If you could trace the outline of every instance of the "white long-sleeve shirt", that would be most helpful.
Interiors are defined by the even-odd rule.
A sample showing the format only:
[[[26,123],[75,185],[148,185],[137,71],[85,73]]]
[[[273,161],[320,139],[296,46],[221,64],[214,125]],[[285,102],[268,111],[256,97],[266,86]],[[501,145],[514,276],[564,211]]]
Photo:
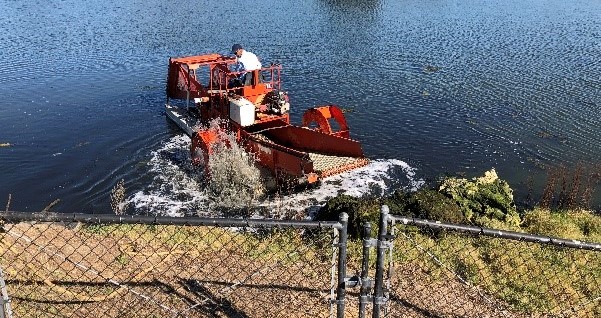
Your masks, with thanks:
[[[263,68],[259,60],[256,55],[251,52],[249,52],[245,50],[243,50],[241,56],[237,58],[237,64],[236,71],[240,72],[243,71],[251,71]]]

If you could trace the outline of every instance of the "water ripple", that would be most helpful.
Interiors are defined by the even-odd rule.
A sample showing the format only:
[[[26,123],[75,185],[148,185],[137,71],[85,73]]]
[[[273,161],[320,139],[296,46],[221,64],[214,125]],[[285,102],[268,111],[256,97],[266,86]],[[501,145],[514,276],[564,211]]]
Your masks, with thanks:
[[[95,212],[109,207],[107,197],[111,187],[122,177],[132,191],[141,191],[150,181],[146,160],[177,131],[161,114],[168,57],[212,52],[227,53],[232,43],[239,42],[260,56],[265,63],[280,61],[284,66],[284,88],[290,92],[293,122],[299,123],[305,108],[334,102],[345,108],[352,135],[361,141],[366,154],[373,159],[401,160],[418,169],[427,178],[458,171],[476,175],[493,166],[517,185],[530,175],[541,178],[543,166],[598,160],[601,154],[601,77],[601,24],[601,2],[593,0],[570,2],[555,0],[509,0],[503,3],[463,1],[341,1],[337,0],[283,1],[258,0],[243,13],[227,3],[201,0],[107,2],[37,1],[4,1],[0,13],[0,96],[4,106],[0,107],[0,143],[8,142],[16,146],[0,150],[0,167],[9,172],[0,183],[0,196],[18,187],[20,197],[39,201],[38,193],[63,197],[65,212],[83,207]],[[73,147],[81,142],[91,142],[87,146]]]

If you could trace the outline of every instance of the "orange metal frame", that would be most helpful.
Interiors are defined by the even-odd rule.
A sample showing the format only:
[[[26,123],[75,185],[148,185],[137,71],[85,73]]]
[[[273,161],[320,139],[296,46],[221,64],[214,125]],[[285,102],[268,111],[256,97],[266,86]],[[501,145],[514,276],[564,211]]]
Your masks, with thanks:
[[[349,170],[367,164],[367,159],[360,160],[350,166],[338,167],[334,171],[322,172],[319,177],[314,171],[313,164],[306,152],[314,152],[331,155],[364,158],[360,144],[356,141],[349,139],[349,128],[340,108],[330,105],[314,108],[307,111],[303,117],[303,126],[318,125],[315,130],[290,125],[289,114],[275,114],[258,111],[253,126],[243,127],[229,118],[229,98],[233,96],[242,96],[257,106],[261,104],[265,96],[270,92],[281,89],[281,65],[274,65],[253,71],[252,81],[251,85],[236,87],[228,87],[231,80],[240,76],[242,72],[234,72],[229,69],[235,64],[235,59],[217,54],[202,55],[170,59],[167,84],[167,98],[182,99],[192,101],[201,101],[194,103],[200,114],[201,120],[206,122],[215,118],[223,118],[228,129],[236,134],[237,142],[244,144],[247,150],[257,155],[260,164],[269,169],[276,175],[280,174],[306,177],[308,182],[315,182],[319,178]],[[191,153],[194,162],[206,161],[211,152],[211,145],[217,141],[216,132],[208,130],[200,130],[192,136]],[[340,130],[333,131],[330,120],[336,121]],[[267,140],[257,137],[258,133],[268,137]],[[206,81],[200,81],[204,72]],[[267,80],[263,80],[263,75],[268,76]]]
[[[271,91],[281,89],[281,65],[274,65],[253,71],[252,81],[251,85],[236,87],[227,87],[231,80],[237,78],[245,72],[232,72],[229,68],[235,64],[235,59],[217,54],[204,55],[178,58],[171,58],[169,62],[169,73],[167,87],[167,96],[171,98],[192,100],[199,97],[202,101],[200,109],[202,119],[207,120],[220,117],[225,119],[229,118],[229,109],[228,98],[232,95],[242,96],[254,104],[258,104],[265,95]],[[289,115],[272,115],[266,116],[259,116],[257,123],[274,120],[283,120],[289,124]],[[198,77],[199,70],[205,68],[209,73],[208,83],[203,85]],[[268,75],[269,80],[265,82],[259,80],[264,75]]]

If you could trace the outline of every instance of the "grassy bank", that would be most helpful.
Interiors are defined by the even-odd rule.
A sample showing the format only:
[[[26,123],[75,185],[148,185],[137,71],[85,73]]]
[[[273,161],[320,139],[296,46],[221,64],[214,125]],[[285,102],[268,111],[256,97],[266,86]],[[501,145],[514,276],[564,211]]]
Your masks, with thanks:
[[[396,278],[399,292],[404,300],[414,297],[406,289],[414,291],[421,286],[426,294],[434,286],[442,287],[451,280],[462,282],[468,294],[480,291],[506,305],[513,310],[529,315],[553,314],[562,316],[601,317],[601,252],[556,247],[534,243],[484,237],[477,237],[456,233],[425,230],[410,226],[397,225],[392,258],[398,270]],[[447,178],[435,186],[410,193],[398,191],[384,198],[356,198],[342,195],[330,200],[318,215],[318,219],[329,220],[342,211],[350,213],[349,233],[358,239],[361,232],[361,223],[368,221],[372,223],[375,236],[381,204],[388,205],[392,214],[446,222],[472,225],[581,241],[601,243],[601,216],[591,211],[576,208],[551,210],[547,208],[537,208],[519,211],[513,201],[513,192],[507,183],[500,179],[492,169],[481,177],[471,179]],[[360,246],[356,246],[351,255],[360,255]]]

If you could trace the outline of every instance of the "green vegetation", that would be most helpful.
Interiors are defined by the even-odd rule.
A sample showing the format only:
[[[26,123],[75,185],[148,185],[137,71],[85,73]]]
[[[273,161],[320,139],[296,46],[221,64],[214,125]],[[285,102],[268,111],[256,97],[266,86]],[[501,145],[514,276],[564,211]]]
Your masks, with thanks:
[[[358,237],[361,232],[361,224],[365,222],[377,223],[382,203],[388,205],[392,214],[394,214],[454,223],[466,223],[478,225],[487,225],[499,221],[509,226],[519,226],[521,220],[513,201],[512,190],[506,181],[499,179],[493,168],[482,177],[470,180],[455,178],[448,178],[442,181],[438,189],[423,189],[410,193],[406,193],[399,191],[386,198],[369,198],[365,199],[357,198],[346,195],[340,195],[328,201],[318,214],[317,220],[337,220],[340,213],[346,211],[349,215],[349,234],[353,237]]]
[[[598,297],[601,284],[601,252],[557,247],[525,242],[448,232],[420,230],[413,226],[397,225],[394,255],[395,266],[422,270],[425,279],[433,283],[459,279],[503,300],[513,309],[531,314],[550,313],[571,316],[601,316],[601,308]],[[494,169],[480,177],[471,179],[445,178],[437,187],[409,193],[398,191],[388,197],[360,199],[342,195],[332,199],[321,209],[318,218],[322,220],[335,220],[340,212],[349,212],[349,232],[355,239],[359,239],[361,223],[372,222],[373,236],[377,231],[380,206],[384,204],[389,206],[391,214],[452,223],[468,224],[491,228],[515,231],[589,242],[601,242],[601,217],[589,211],[578,209],[553,211],[545,208],[537,208],[519,213],[513,201],[512,190],[506,181],[499,179]],[[360,248],[351,244],[349,248],[355,253],[360,253]]]
[[[528,233],[533,233],[561,238],[601,243],[601,216],[597,215],[585,210],[557,211],[551,211],[547,209],[537,208],[526,213],[521,228]]]
[[[439,188],[440,192],[453,200],[460,208],[466,220],[471,223],[481,225],[493,220],[498,220],[503,221],[511,226],[517,226],[521,221],[514,203],[512,191],[507,182],[498,178],[496,172],[493,168],[492,170],[485,172],[484,176],[470,180],[457,178],[448,178],[443,181]]]
[[[475,285],[509,304],[513,309],[529,313],[549,313],[558,314],[572,307],[577,307],[576,313],[566,316],[581,316],[584,312],[596,317],[601,315],[601,308],[596,301],[586,304],[599,296],[598,289],[601,284],[601,258],[598,251],[561,248],[533,243],[486,237],[475,237],[449,232],[436,235],[422,231],[415,231],[415,227],[397,226],[396,231],[394,261],[397,268],[407,266],[427,273],[427,278],[433,282],[444,282],[458,278],[470,284]]]
[[[465,223],[466,220],[459,206],[450,198],[435,190],[429,189],[423,189],[413,193],[407,193],[397,192],[389,198],[385,199],[383,203],[388,205],[392,214],[408,216],[454,223]]]
[[[564,210],[554,211],[539,208],[519,213],[513,200],[513,191],[507,182],[499,178],[493,168],[482,176],[470,180],[461,178],[450,177],[443,180],[434,188],[425,188],[410,193],[398,191],[384,198],[359,198],[343,195],[330,199],[317,215],[317,220],[338,220],[339,213],[344,212],[349,213],[349,234],[355,238],[359,237],[363,222],[371,222],[376,234],[381,205],[388,205],[391,214],[452,223],[468,224],[490,228],[508,230],[573,239],[601,242],[601,237],[597,236],[600,227],[601,217],[585,210]]]
[[[361,199],[346,195],[339,195],[326,203],[317,216],[316,220],[331,220],[338,221],[340,213],[345,212],[349,215],[349,219],[348,232],[351,237],[358,237],[362,232],[362,224],[365,222],[372,222],[372,224],[377,224],[379,219],[380,207],[380,202],[376,199]]]

